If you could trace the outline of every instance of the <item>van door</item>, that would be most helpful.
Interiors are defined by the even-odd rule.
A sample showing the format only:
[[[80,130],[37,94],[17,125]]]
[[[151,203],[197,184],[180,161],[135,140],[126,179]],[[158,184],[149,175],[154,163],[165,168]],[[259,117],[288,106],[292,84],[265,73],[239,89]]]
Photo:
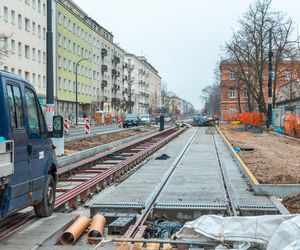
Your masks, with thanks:
[[[46,183],[46,179],[48,170],[49,151],[48,146],[46,142],[46,128],[43,116],[35,93],[31,88],[25,87],[25,96],[28,116],[29,134],[29,141],[28,145],[29,151],[29,174],[31,182],[31,186],[32,196],[33,201],[39,200],[41,197]]]
[[[14,173],[12,176],[11,188],[9,206],[9,211],[12,211],[29,204],[30,200],[27,194],[29,193],[29,175],[28,160],[29,158],[27,152],[28,136],[25,125],[24,112],[23,106],[24,100],[22,100],[21,90],[18,83],[7,79],[6,84],[8,115],[10,130],[8,134],[9,139],[14,140],[15,150],[15,154]]]

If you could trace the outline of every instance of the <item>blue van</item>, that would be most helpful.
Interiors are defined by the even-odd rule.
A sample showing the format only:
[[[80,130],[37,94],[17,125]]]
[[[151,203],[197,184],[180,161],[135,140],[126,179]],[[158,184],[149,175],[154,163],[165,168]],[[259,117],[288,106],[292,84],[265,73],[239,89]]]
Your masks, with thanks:
[[[0,71],[0,219],[26,207],[32,205],[37,216],[42,217],[50,216],[53,212],[55,199],[56,178],[57,166],[55,154],[55,147],[52,143],[51,137],[63,137],[63,118],[59,116],[53,116],[53,132],[48,132],[44,116],[35,91],[32,85],[18,76],[4,71]]]

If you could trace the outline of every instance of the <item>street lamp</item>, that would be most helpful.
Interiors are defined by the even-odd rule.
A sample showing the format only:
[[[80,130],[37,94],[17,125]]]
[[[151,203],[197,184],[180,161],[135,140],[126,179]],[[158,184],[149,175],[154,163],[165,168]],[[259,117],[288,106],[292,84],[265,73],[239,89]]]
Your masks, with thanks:
[[[79,59],[81,60],[77,61],[76,65],[75,78],[76,96],[75,99],[76,97],[75,101],[76,105],[75,110],[76,108],[76,125],[78,125],[78,78],[77,80],[78,76],[78,66],[80,62],[86,60],[90,60],[90,58],[82,58],[84,59]]]

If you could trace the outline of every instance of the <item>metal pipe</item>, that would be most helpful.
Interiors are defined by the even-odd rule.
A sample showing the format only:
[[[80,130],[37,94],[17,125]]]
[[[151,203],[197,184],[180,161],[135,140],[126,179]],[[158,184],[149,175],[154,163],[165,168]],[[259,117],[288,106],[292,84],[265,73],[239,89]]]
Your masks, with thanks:
[[[60,241],[62,245],[73,245],[80,236],[86,229],[88,226],[90,222],[90,220],[87,216],[83,215],[81,215],[63,234],[61,237]]]
[[[95,237],[102,237],[104,231],[105,223],[106,225],[106,220],[104,216],[100,214],[96,214],[93,218],[91,224],[88,234],[88,242],[91,243],[95,243],[95,240],[92,238]]]

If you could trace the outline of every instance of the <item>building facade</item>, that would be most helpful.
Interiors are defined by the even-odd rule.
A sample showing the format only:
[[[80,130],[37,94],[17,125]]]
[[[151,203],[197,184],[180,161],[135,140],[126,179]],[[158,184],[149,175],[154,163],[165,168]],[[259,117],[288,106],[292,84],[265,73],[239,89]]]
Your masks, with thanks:
[[[2,46],[4,47],[7,52],[7,56],[3,57],[0,65],[0,69],[17,74],[33,84],[37,92],[39,99],[42,104],[45,104],[46,100],[46,39],[47,17],[47,11],[46,0],[0,0],[0,25],[1,33],[4,37]],[[54,37],[55,35],[55,15],[53,12],[53,21]],[[55,9],[55,1],[53,1],[53,9]]]
[[[92,32],[89,20],[84,17],[88,16],[76,5],[72,2],[67,0],[58,0],[56,13],[57,15],[57,40],[56,38],[57,46],[57,90],[56,94],[57,98],[57,109],[59,114],[70,118],[76,116],[75,112],[76,108],[76,84],[77,86],[77,96],[79,117],[91,115],[92,91]]]
[[[116,114],[127,113],[130,107],[128,101],[130,94],[133,102],[131,106],[134,113],[148,113],[159,109],[161,105],[161,78],[155,68],[143,57],[139,57],[125,52],[119,45],[114,43],[112,34],[85,13],[80,7],[70,0],[54,0],[52,5],[54,64],[54,89],[56,109],[56,113],[73,120],[76,116],[76,103],[78,108],[78,117],[92,116],[97,111],[102,111],[106,113]],[[33,84],[40,98],[42,104],[46,104],[46,60],[47,56],[46,45],[47,19],[47,0],[1,0],[0,5],[0,25],[4,38],[2,44],[0,38],[0,45],[8,52],[0,64],[0,69],[15,73],[26,79]],[[130,63],[135,66],[131,73],[131,81],[128,80],[128,71],[126,65]]]
[[[151,113],[152,110],[157,110],[161,105],[161,78],[158,74],[158,71],[147,61],[145,57],[140,56],[136,56],[133,54],[125,53],[125,65],[126,65],[124,73],[124,89],[127,93],[125,97],[126,100],[130,99],[129,96],[131,96],[132,106],[132,113],[142,114],[143,113]]]
[[[232,114],[244,112],[254,111],[258,112],[258,103],[251,95],[247,84],[241,80],[238,74],[237,65],[227,61],[223,61],[220,65],[220,79],[221,119],[228,120]],[[276,106],[282,103],[287,103],[287,100],[291,100],[296,99],[297,101],[299,91],[300,67],[300,61],[291,62],[289,61],[283,61],[278,67],[277,72],[272,71],[272,79],[276,78],[276,90],[273,89],[273,98]],[[263,71],[263,97],[266,104],[268,103],[268,71],[267,64]],[[258,86],[255,87],[256,82],[253,82],[253,86],[258,89]],[[274,83],[272,87],[274,89]]]

